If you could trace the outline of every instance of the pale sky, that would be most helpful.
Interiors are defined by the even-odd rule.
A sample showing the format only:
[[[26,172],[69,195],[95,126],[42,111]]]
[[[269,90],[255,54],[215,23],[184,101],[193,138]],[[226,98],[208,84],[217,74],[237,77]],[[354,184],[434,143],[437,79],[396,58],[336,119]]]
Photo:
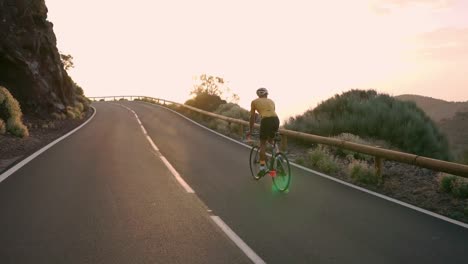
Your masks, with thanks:
[[[54,23],[54,30],[57,36],[59,50],[74,57],[75,68],[70,71],[72,78],[83,87],[87,96],[116,95],[145,95],[183,102],[189,98],[194,76],[205,73],[222,77],[229,82],[229,87],[241,97],[240,105],[248,109],[258,87],[268,87],[282,121],[291,115],[299,114],[336,94],[354,88],[367,89],[371,88],[394,95],[407,94],[418,94],[453,101],[468,101],[468,0],[306,0],[302,1],[248,0],[227,1],[223,0],[171,1],[141,0],[126,1],[118,0],[45,0],[49,10],[49,20]]]

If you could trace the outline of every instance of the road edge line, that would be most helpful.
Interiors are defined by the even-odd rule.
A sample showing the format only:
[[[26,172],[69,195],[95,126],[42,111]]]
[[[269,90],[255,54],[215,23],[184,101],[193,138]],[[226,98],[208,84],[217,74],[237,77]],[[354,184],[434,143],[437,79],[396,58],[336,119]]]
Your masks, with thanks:
[[[92,105],[91,107],[94,111],[94,112],[90,118],[82,124],[66,134],[53,141],[35,152],[22,160],[12,167],[1,174],[0,175],[0,183],[27,164],[44,152],[56,144],[63,140],[77,131],[83,127],[87,124],[93,119],[97,112],[96,107],[95,109]]]

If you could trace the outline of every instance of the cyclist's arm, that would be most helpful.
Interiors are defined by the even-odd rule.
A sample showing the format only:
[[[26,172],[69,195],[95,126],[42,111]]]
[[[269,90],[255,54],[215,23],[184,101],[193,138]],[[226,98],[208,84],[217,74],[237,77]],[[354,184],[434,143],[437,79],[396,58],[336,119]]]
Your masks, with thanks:
[[[253,130],[253,128],[255,120],[255,115],[256,109],[252,101],[251,106],[250,119],[249,128],[250,134]]]

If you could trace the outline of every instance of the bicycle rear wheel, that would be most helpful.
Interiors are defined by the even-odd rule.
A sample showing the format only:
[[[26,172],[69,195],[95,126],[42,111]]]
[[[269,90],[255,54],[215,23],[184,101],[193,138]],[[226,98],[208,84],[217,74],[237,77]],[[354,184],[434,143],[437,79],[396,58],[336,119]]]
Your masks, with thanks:
[[[276,176],[272,178],[275,186],[279,191],[283,192],[287,190],[290,184],[291,178],[291,174],[290,165],[288,160],[285,154],[281,153],[277,153],[275,156],[274,160],[275,162]]]
[[[251,150],[249,160],[250,169],[252,177],[256,180],[259,180],[261,177],[258,176],[260,159],[260,150],[258,146],[254,146]]]

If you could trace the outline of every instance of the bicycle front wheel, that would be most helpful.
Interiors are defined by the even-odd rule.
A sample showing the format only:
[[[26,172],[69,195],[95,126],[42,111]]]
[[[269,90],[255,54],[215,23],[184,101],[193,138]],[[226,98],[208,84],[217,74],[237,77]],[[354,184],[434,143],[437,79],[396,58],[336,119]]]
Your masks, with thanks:
[[[277,176],[273,177],[273,182],[275,186],[279,191],[283,192],[287,190],[288,190],[290,184],[291,178],[291,174],[290,165],[288,160],[285,154],[281,153],[277,153],[274,159],[275,163],[276,175]]]
[[[258,146],[254,146],[251,150],[249,160],[250,169],[252,176],[255,180],[259,180],[261,177],[258,176],[259,171],[260,159],[260,150]]]

